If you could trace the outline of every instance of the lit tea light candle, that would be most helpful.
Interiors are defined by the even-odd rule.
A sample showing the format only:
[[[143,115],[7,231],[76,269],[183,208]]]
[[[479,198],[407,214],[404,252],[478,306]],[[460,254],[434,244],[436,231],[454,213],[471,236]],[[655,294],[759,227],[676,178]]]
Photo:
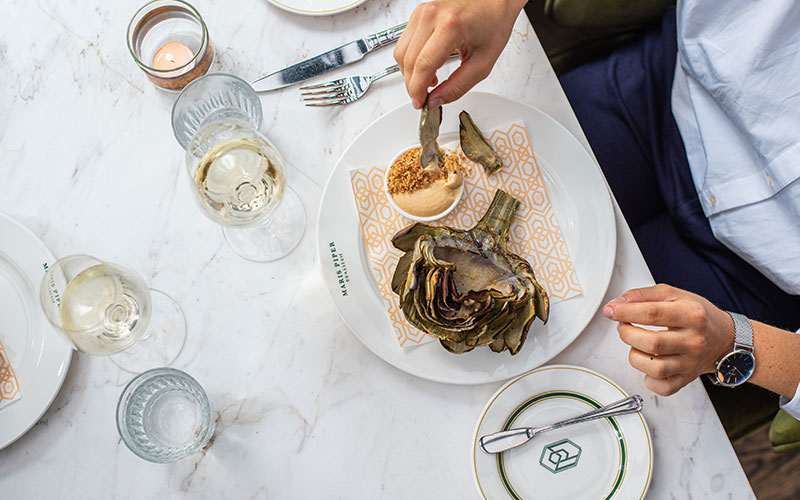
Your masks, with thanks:
[[[191,49],[181,42],[168,42],[155,52],[153,59],[152,67],[157,70],[164,71],[184,66],[192,59],[194,55]],[[175,76],[183,71],[177,71],[170,73],[165,73],[164,76]]]
[[[151,0],[137,11],[130,21],[127,32],[128,48],[136,63],[153,83],[162,89],[176,91],[183,89],[187,84],[208,72],[214,60],[214,50],[205,23],[196,9],[184,0]]]

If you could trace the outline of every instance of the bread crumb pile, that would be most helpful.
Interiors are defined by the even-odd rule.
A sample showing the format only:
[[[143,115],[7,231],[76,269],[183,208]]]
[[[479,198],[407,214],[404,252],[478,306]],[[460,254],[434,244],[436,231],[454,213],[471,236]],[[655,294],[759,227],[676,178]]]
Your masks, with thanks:
[[[461,162],[459,156],[446,149],[442,148],[442,152],[444,156],[444,164],[441,168],[443,175],[430,175],[423,170],[420,164],[421,147],[416,147],[405,152],[391,165],[387,178],[387,186],[390,194],[416,191],[427,187],[436,180],[448,176],[461,168]]]

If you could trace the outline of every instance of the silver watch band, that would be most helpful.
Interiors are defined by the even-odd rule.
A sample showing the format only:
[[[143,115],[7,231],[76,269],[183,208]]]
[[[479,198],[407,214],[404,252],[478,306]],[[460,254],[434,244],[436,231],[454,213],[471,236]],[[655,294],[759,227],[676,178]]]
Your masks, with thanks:
[[[734,323],[735,335],[735,348],[742,348],[751,351],[753,350],[753,331],[751,322],[746,316],[734,312],[726,311],[731,317]]]

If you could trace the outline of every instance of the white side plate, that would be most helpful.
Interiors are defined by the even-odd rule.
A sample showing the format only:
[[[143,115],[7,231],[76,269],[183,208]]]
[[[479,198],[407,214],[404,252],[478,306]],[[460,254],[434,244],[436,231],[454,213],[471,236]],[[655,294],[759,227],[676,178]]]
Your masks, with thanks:
[[[56,260],[40,239],[24,226],[4,214],[0,214],[0,338],[9,356],[20,386],[21,398],[0,410],[0,450],[9,445],[31,428],[46,411],[59,391],[68,371],[73,349],[53,328],[46,319],[39,303],[39,290],[44,273],[44,265],[50,265]]]
[[[575,366],[555,365],[540,368],[511,381],[495,393],[479,417],[472,440],[473,477],[481,498],[522,500],[540,498],[642,499],[648,489],[653,465],[653,451],[649,430],[641,413],[591,421],[544,433],[523,445],[499,454],[486,454],[479,447],[478,440],[484,435],[511,428],[548,425],[621,400],[628,395],[612,381],[593,371]]]
[[[313,16],[321,16],[337,14],[352,9],[365,2],[367,0],[267,0],[272,4],[286,11],[302,15]]]

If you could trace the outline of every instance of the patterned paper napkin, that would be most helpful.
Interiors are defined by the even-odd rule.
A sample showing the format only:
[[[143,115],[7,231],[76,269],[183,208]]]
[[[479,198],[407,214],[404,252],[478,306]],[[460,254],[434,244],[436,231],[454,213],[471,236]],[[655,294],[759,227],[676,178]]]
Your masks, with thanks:
[[[0,409],[21,397],[18,382],[8,356],[1,342],[0,343]]]
[[[503,189],[521,202],[511,228],[509,246],[510,250],[526,258],[531,264],[538,279],[546,289],[553,303],[580,294],[580,286],[547,193],[523,121],[519,121],[484,132],[504,162],[504,167],[488,178],[482,166],[467,159],[462,154],[462,162],[467,167],[465,172],[466,192],[458,207],[446,217],[432,223],[463,229],[472,228],[487,210],[497,188]],[[372,270],[380,290],[383,301],[400,345],[406,347],[422,344],[435,339],[418,330],[407,322],[400,308],[399,299],[390,288],[395,267],[402,253],[391,245],[390,240],[395,233],[413,222],[401,216],[389,206],[383,187],[385,165],[351,170],[351,182]],[[443,145],[456,150],[458,144]]]

